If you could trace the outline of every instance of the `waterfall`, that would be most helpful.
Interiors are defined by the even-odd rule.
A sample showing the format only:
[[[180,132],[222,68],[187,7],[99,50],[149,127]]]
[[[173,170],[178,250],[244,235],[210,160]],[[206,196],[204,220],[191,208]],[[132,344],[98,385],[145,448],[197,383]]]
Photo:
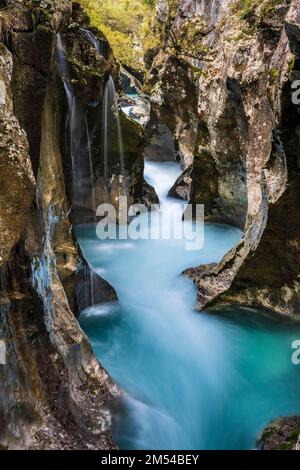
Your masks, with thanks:
[[[68,147],[72,168],[71,172],[72,186],[72,205],[73,221],[77,226],[88,221],[96,225],[96,194],[92,148],[88,117],[89,105],[78,98],[72,82],[72,77],[61,35],[57,33],[57,61],[66,94],[68,108],[65,137]],[[104,189],[107,190],[109,178],[113,175],[119,175],[122,184],[124,173],[124,152],[118,98],[113,78],[109,75],[104,91],[102,118],[102,153],[104,172]],[[86,285],[85,297],[89,296],[92,305],[94,304],[95,294],[95,274],[92,267],[86,275],[89,279]],[[96,50],[101,53],[100,41],[88,30],[82,29],[86,37]],[[91,208],[93,212],[92,220],[90,212]]]
[[[61,77],[63,81],[64,87],[66,93],[68,108],[68,113],[66,121],[66,141],[68,141],[72,167],[72,206],[74,210],[74,219],[77,224],[82,222],[82,216],[81,209],[85,207],[87,200],[91,194],[93,215],[92,220],[96,224],[96,197],[91,142],[87,116],[88,108],[82,110],[82,106],[78,105],[72,84],[70,71],[66,60],[63,42],[60,34],[57,34],[57,60]],[[86,289],[85,296],[90,295],[92,306],[94,303],[94,272],[89,268],[90,286],[89,292],[87,292],[88,284],[86,281]]]
[[[92,154],[90,136],[87,117],[86,117],[85,121],[85,125],[87,140],[88,155],[89,165],[91,180],[92,203],[94,218],[94,222],[96,222],[96,198],[94,180],[94,174],[93,165]]]
[[[63,82],[64,87],[66,94],[69,112],[67,117],[66,126],[66,130],[69,126],[69,128],[74,130],[75,126],[75,118],[76,102],[73,87],[71,83],[69,67],[65,58],[64,48],[62,40],[60,33],[57,33],[57,60],[61,77]],[[73,145],[74,141],[71,137],[70,142],[70,152],[72,163],[72,192],[75,186],[76,175]],[[72,131],[69,133],[72,134]]]
[[[87,39],[96,50],[99,53],[101,53],[100,46],[100,41],[94,36],[92,32],[84,28],[81,28],[81,30],[85,35]]]
[[[80,28],[81,32],[82,31],[86,38],[95,49],[98,53],[102,55],[107,59],[108,53],[108,49],[106,41],[102,39],[99,39],[96,37],[94,35],[90,30],[84,28]]]
[[[73,86],[72,85],[70,71],[66,60],[63,42],[60,34],[57,35],[57,59],[66,94],[68,106],[68,114],[66,122],[66,140],[68,141],[72,167],[72,205],[75,211],[76,224],[82,221],[76,219],[81,215],[77,213],[87,206],[87,201],[91,196],[91,208],[93,212],[93,222],[96,223],[96,201],[93,163],[91,147],[90,135],[87,116],[88,108],[84,109],[82,105],[77,102]]]
[[[119,109],[118,99],[113,79],[110,75],[105,87],[103,103],[102,124],[102,152],[104,175],[105,188],[108,189],[108,173],[112,166],[114,157],[112,156],[117,154],[117,163],[120,168],[120,180],[124,174],[124,151],[121,125]],[[117,143],[117,152],[114,150]]]
[[[62,40],[61,35],[59,32],[57,35],[57,59],[61,76],[62,78],[66,93],[68,101],[69,107],[71,107],[74,94],[73,87],[70,80],[70,73],[68,65],[65,56],[64,48]]]

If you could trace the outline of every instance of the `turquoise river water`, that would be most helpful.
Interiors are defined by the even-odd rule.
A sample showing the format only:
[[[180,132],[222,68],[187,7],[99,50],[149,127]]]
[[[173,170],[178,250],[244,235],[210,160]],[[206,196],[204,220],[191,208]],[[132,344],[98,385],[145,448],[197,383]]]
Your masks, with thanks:
[[[300,412],[300,367],[292,364],[292,342],[300,338],[300,330],[291,324],[286,324],[250,309],[229,307],[216,314],[195,312],[196,292],[192,282],[180,275],[188,267],[220,261],[226,252],[238,242],[242,233],[234,227],[215,224],[206,224],[203,250],[188,251],[184,240],[172,239],[113,240],[101,241],[97,238],[95,226],[78,226],[76,232],[84,254],[92,267],[116,289],[120,302],[90,307],[81,314],[81,324],[91,341],[96,355],[115,381],[125,392],[122,404],[114,414],[114,437],[121,449],[171,450],[180,449],[196,450],[205,449],[255,449],[258,434],[272,419]],[[146,162],[145,177],[155,188],[160,198],[161,208],[151,225],[160,225],[163,217],[171,213],[182,214],[184,206],[166,196],[180,173],[177,163],[156,163]]]

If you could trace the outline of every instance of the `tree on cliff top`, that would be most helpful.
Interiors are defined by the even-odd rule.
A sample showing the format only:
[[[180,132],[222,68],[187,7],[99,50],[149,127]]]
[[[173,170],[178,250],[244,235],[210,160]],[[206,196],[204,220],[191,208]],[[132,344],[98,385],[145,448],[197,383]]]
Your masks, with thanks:
[[[155,9],[156,0],[80,0],[80,2],[86,10],[90,17],[92,24],[101,30],[106,36],[110,43],[116,58],[120,63],[138,70],[144,70],[144,65],[143,58],[144,52],[148,47],[149,41],[152,45],[156,40],[152,33],[151,27]]]

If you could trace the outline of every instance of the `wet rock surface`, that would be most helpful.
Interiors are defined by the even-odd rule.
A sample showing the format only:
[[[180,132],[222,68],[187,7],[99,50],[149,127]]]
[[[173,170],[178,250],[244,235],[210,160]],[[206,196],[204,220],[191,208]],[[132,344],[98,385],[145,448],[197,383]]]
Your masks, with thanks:
[[[175,151],[173,135],[172,134],[166,125],[159,121],[154,112],[152,111],[145,129],[145,139],[144,156],[145,160],[156,161],[175,161]]]
[[[282,418],[275,421],[271,423],[264,431],[261,437],[258,442],[258,447],[263,450],[300,450],[300,417],[290,417],[288,418]]]
[[[93,270],[83,258],[77,268],[75,284],[75,293],[78,312],[81,312],[92,305],[110,302],[117,301],[117,295],[112,286],[93,271]]]
[[[1,250],[0,273],[0,336],[6,347],[6,364],[0,366],[1,385],[0,400],[0,447],[6,449],[115,449],[111,434],[111,405],[121,393],[95,358],[87,338],[82,331],[75,317],[78,311],[75,293],[75,278],[79,259],[69,219],[70,205],[67,197],[60,132],[64,113],[62,85],[58,75],[55,52],[57,30],[65,28],[72,19],[72,5],[70,1],[29,2],[11,2],[0,14],[4,42],[0,46],[0,101],[1,140],[0,192]],[[78,20],[78,6],[73,7],[74,14],[72,34],[78,34],[74,25]]]
[[[133,202],[141,202],[147,205],[158,202],[155,192],[143,179],[143,153],[147,156],[147,145],[156,142],[156,158],[170,160],[174,157],[181,162],[183,173],[169,194],[194,204],[205,203],[205,219],[235,224],[245,230],[243,240],[217,265],[208,265],[186,271],[198,287],[198,307],[233,302],[266,308],[299,320],[300,303],[299,264],[300,241],[299,204],[299,151],[300,119],[297,107],[291,100],[291,83],[299,77],[300,41],[300,13],[298,1],[270,3],[266,0],[247,8],[238,8],[235,0],[211,1],[177,0],[171,10],[168,1],[159,0],[157,15],[157,29],[161,36],[161,45],[147,54],[148,74],[147,83],[155,116],[145,129],[124,116],[126,165],[128,171],[127,192]],[[1,131],[0,202],[0,336],[7,348],[6,365],[0,366],[1,385],[0,400],[0,448],[35,449],[111,449],[115,447],[111,434],[111,404],[120,392],[94,357],[87,339],[74,316],[90,303],[91,285],[88,299],[83,301],[82,276],[94,277],[79,257],[70,222],[70,157],[61,137],[66,121],[66,99],[55,58],[57,31],[61,32],[66,44],[76,92],[81,107],[91,107],[90,125],[100,116],[103,87],[109,74],[119,74],[107,41],[97,30],[92,29],[104,49],[98,53],[87,40],[83,28],[89,28],[88,20],[80,6],[69,1],[29,1],[10,1],[0,12],[0,125]],[[299,448],[299,418],[284,418],[270,425],[259,443],[265,449]],[[99,300],[113,300],[116,293],[98,277],[96,283],[103,295]],[[94,132],[93,149],[100,150],[99,133]],[[116,181],[110,197],[115,199],[119,185]],[[97,178],[102,178],[99,166]]]
[[[162,46],[151,62],[148,78],[155,110],[174,135],[184,172],[170,192],[172,196],[186,199],[193,203],[205,203],[207,220],[229,222],[244,229],[245,235],[235,249],[228,253],[219,265],[202,266],[185,272],[196,284],[198,291],[198,308],[233,303],[266,308],[299,321],[300,304],[299,287],[299,185],[299,130],[300,120],[297,106],[292,101],[292,82],[299,79],[300,27],[300,10],[298,1],[245,3],[232,0],[200,2],[177,0],[171,8],[168,2],[161,0],[158,5],[157,24],[161,34]],[[264,439],[263,448],[297,448],[299,432],[297,426],[298,418],[281,419],[271,427],[270,438]]]
[[[0,205],[1,209],[0,218],[0,267],[10,259],[11,252],[21,235],[24,229],[24,225],[28,216],[35,187],[35,182],[28,153],[28,142],[25,134],[13,112],[13,108],[11,86],[13,61],[11,54],[3,44],[0,44],[0,84],[1,94],[0,98],[1,154],[0,193]]]

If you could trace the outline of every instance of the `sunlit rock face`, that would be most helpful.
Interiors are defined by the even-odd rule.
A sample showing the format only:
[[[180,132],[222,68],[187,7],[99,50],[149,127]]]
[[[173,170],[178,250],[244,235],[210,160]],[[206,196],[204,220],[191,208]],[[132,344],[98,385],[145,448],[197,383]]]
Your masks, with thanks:
[[[153,61],[149,74],[149,85],[152,90],[152,103],[156,112],[174,134],[178,157],[185,172],[173,189],[172,194],[187,198],[193,203],[205,203],[207,220],[228,221],[245,229],[245,239],[218,265],[187,271],[199,287],[199,309],[214,301],[235,301],[268,307],[291,316],[297,315],[300,307],[298,278],[299,250],[299,217],[294,213],[298,204],[298,184],[299,113],[291,98],[291,83],[298,78],[299,32],[300,11],[298,2],[262,2],[245,7],[240,1],[177,1],[168,15],[161,13],[167,8],[164,1],[159,2],[157,21],[162,46]]]
[[[246,140],[248,136],[248,125],[239,81],[224,69],[224,52],[219,40],[216,24],[227,16],[227,2],[187,2],[177,2],[177,7],[169,13],[168,19],[163,20],[158,12],[158,22],[161,30],[163,46],[155,58],[149,73],[149,85],[152,89],[152,104],[156,112],[174,134],[177,159],[181,162],[183,169],[188,169],[195,161],[197,169],[202,158],[204,166],[207,159],[207,152],[211,154],[210,160],[215,168],[213,187],[217,187],[217,191],[211,194],[212,203],[207,206],[205,215],[216,220],[225,220],[241,227],[245,225],[247,213]],[[210,189],[200,188],[197,184],[198,176],[195,168],[193,189],[189,189],[195,201],[201,198],[201,191],[207,193]],[[241,128],[241,136],[235,131],[236,127]]]
[[[33,194],[35,182],[28,153],[28,143],[25,133],[21,128],[18,121],[13,113],[13,108],[11,87],[12,71],[13,63],[11,54],[3,44],[0,44],[0,110],[1,132],[1,155],[0,194],[0,205],[1,209],[0,218],[0,267],[7,262],[11,254],[12,249],[18,240],[24,228],[24,224],[29,211]]]
[[[15,2],[11,0],[1,12],[0,77],[1,164],[0,169],[0,246],[0,338],[6,349],[5,364],[0,366],[0,447],[6,449],[112,449],[110,404],[120,392],[94,357],[89,343],[76,320],[77,306],[75,292],[75,278],[78,262],[78,251],[72,235],[72,228],[69,220],[70,204],[66,194],[61,136],[61,127],[64,114],[64,92],[57,68],[55,51],[57,31],[74,24],[70,34],[77,35],[71,1]]]

